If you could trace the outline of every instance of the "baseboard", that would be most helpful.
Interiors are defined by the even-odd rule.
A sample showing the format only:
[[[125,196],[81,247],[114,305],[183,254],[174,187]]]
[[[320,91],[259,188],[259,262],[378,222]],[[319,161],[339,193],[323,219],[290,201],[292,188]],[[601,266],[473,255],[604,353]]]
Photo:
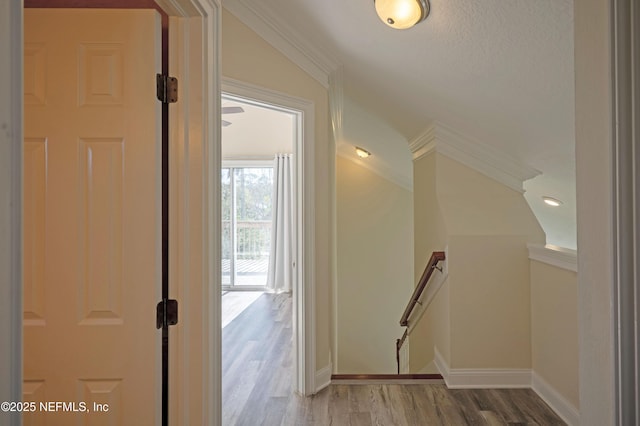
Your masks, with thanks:
[[[576,426],[580,424],[580,417],[579,410],[571,403],[562,396],[558,391],[534,371],[531,376],[532,388],[569,426]]]
[[[448,383],[450,371],[448,364],[444,359],[436,347],[434,345],[434,360],[431,362],[440,373],[445,381],[445,383]]]
[[[331,384],[332,364],[330,363],[322,369],[316,371],[315,377],[315,381],[316,393],[327,387]]]
[[[447,386],[452,389],[459,388],[469,389],[474,388],[531,388],[531,369],[451,369],[438,350],[434,346],[434,361]]]

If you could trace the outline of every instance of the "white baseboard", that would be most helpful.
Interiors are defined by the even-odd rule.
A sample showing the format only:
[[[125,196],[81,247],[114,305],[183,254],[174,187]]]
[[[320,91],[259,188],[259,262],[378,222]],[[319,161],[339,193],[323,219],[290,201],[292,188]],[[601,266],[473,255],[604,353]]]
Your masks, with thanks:
[[[451,369],[438,350],[434,347],[435,354],[433,363],[440,372],[448,388],[532,388],[556,413],[560,417],[570,426],[576,426],[580,424],[580,417],[579,410],[554,388],[535,372],[529,369]]]
[[[322,369],[316,371],[315,377],[316,393],[327,387],[331,384],[332,368],[332,364],[330,363]]]
[[[449,378],[446,382],[449,388],[486,388],[531,388],[531,372],[527,369],[456,369],[450,371]]]
[[[440,373],[445,381],[445,383],[448,383],[448,379],[450,371],[448,364],[444,359],[436,347],[434,345],[434,359],[432,362],[435,367]]]
[[[570,426],[576,426],[580,424],[580,417],[579,410],[565,398],[553,387],[534,371],[532,374],[532,388],[557,414]]]
[[[451,369],[437,349],[434,346],[434,362],[444,379],[448,387],[453,389],[458,388],[531,388],[531,369]]]

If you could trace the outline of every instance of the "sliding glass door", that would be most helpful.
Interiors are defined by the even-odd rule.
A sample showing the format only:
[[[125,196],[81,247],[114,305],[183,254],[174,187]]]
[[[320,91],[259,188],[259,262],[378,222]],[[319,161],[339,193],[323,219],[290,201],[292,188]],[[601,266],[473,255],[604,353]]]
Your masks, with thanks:
[[[273,168],[261,166],[259,167],[223,167],[221,179],[222,187],[222,284],[224,289],[251,289],[262,288],[266,285],[271,237],[272,213]]]

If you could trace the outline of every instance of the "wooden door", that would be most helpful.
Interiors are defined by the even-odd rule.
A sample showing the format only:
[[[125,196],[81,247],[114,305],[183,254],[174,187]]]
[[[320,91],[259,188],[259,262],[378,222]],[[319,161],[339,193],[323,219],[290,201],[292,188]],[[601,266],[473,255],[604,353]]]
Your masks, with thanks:
[[[24,88],[25,110],[24,193],[24,400],[38,403],[36,413],[25,414],[25,424],[66,425],[149,425],[157,423],[157,397],[160,385],[155,305],[160,298],[160,162],[161,106],[155,97],[155,75],[160,69],[160,16],[152,10],[48,9],[26,9],[25,14],[25,47]],[[46,412],[39,406],[40,402],[76,403]]]

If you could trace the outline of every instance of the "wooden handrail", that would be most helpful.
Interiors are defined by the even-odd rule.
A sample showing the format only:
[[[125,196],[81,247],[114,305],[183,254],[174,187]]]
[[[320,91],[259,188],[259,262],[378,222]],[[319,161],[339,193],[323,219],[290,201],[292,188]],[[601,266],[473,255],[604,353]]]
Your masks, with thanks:
[[[400,326],[408,326],[408,320],[415,306],[418,302],[423,292],[426,287],[434,269],[436,269],[438,262],[445,260],[445,251],[434,251],[431,256],[417,286],[416,287],[406,308],[400,320]]]
[[[434,251],[431,256],[423,273],[417,285],[405,310],[400,321],[400,326],[408,327],[408,321],[409,318],[416,304],[419,303],[420,298],[429,281],[434,269],[438,269],[442,271],[442,269],[437,267],[438,262],[445,260],[445,252],[441,251]],[[404,332],[402,338],[396,340],[396,350],[397,372],[400,375],[400,350],[405,341],[408,336],[408,328]]]

